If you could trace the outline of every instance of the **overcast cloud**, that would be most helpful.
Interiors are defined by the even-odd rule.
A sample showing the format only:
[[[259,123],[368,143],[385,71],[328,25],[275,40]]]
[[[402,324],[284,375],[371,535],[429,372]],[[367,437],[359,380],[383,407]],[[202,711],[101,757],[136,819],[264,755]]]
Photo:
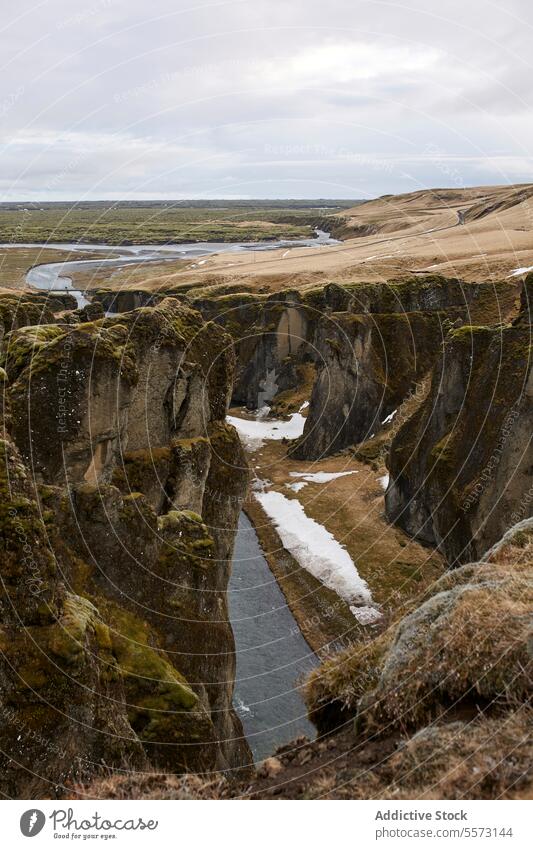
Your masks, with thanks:
[[[294,197],[368,197],[426,187],[533,181],[532,11],[530,0],[491,3],[486,0],[407,0],[407,4],[352,0],[240,0],[210,3],[199,0],[50,0],[43,2],[2,0],[0,67],[0,199],[54,200],[111,198]]]

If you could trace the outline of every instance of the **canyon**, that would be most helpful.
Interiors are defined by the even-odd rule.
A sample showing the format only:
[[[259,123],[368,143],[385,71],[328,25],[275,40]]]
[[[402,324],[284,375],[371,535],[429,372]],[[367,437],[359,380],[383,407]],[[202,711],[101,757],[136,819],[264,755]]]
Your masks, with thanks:
[[[408,271],[385,280],[307,279],[289,274],[248,279],[212,271],[225,263],[223,254],[210,259],[208,275],[196,268],[139,288],[86,287],[83,307],[70,293],[0,292],[4,438],[2,444],[2,714],[0,788],[8,797],[203,798],[417,798],[431,792],[492,797],[531,792],[531,733],[533,501],[531,334],[532,273],[483,280]],[[235,537],[242,510],[255,528],[259,545],[299,630],[299,657],[313,656],[303,682],[294,671],[293,687],[302,689],[316,736],[287,741],[254,769],[253,757],[233,701],[237,662],[228,597]],[[337,235],[363,239],[396,231],[389,220],[377,227],[372,207],[362,236],[363,204],[351,218],[344,210]],[[488,208],[481,190],[463,219],[475,223],[514,207]]]

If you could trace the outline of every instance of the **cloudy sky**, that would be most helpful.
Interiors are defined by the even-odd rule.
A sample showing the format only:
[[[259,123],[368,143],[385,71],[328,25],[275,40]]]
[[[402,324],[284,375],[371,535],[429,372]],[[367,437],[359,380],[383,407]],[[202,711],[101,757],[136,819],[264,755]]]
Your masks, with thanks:
[[[533,181],[533,129],[532,40],[533,11],[530,0],[406,0],[402,2],[347,0],[234,0],[227,2],[196,0],[2,0],[0,64],[0,200],[46,200],[114,198],[302,197],[359,198],[428,187]]]

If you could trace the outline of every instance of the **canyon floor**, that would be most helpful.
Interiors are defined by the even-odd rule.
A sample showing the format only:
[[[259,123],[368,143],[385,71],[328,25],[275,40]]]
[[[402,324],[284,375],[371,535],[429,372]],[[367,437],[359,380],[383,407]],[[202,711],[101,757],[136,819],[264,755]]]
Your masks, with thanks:
[[[406,600],[410,601],[423,594],[442,573],[444,568],[442,557],[432,548],[425,548],[385,520],[383,498],[388,473],[384,464],[368,464],[356,459],[350,450],[310,462],[296,460],[287,453],[287,440],[265,438],[257,447],[246,436],[246,421],[252,418],[244,409],[230,410],[231,418],[243,440],[254,479],[244,509],[253,522],[268,562],[308,643],[322,658],[346,644],[385,628],[392,612],[397,616]],[[280,494],[280,523],[283,528],[283,511],[287,501],[298,503],[305,515],[329,532],[340,546],[347,551],[359,575],[368,586],[379,617],[367,624],[363,613],[360,621],[354,617],[346,601],[316,578],[285,548],[274,523],[265,512],[259,499],[266,492]],[[283,429],[284,420],[273,420],[274,428]],[[311,558],[314,544],[312,538],[309,544]],[[285,403],[292,405],[285,394]]]

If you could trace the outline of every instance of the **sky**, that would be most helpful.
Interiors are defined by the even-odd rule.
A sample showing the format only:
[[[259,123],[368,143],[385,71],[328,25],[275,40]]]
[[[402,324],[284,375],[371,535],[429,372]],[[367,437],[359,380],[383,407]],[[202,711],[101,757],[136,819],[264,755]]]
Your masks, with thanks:
[[[432,187],[533,182],[532,6],[530,0],[408,0],[404,3],[351,0],[241,0],[220,3],[201,0],[2,0],[0,70],[0,200],[73,200],[159,198],[366,198]]]

